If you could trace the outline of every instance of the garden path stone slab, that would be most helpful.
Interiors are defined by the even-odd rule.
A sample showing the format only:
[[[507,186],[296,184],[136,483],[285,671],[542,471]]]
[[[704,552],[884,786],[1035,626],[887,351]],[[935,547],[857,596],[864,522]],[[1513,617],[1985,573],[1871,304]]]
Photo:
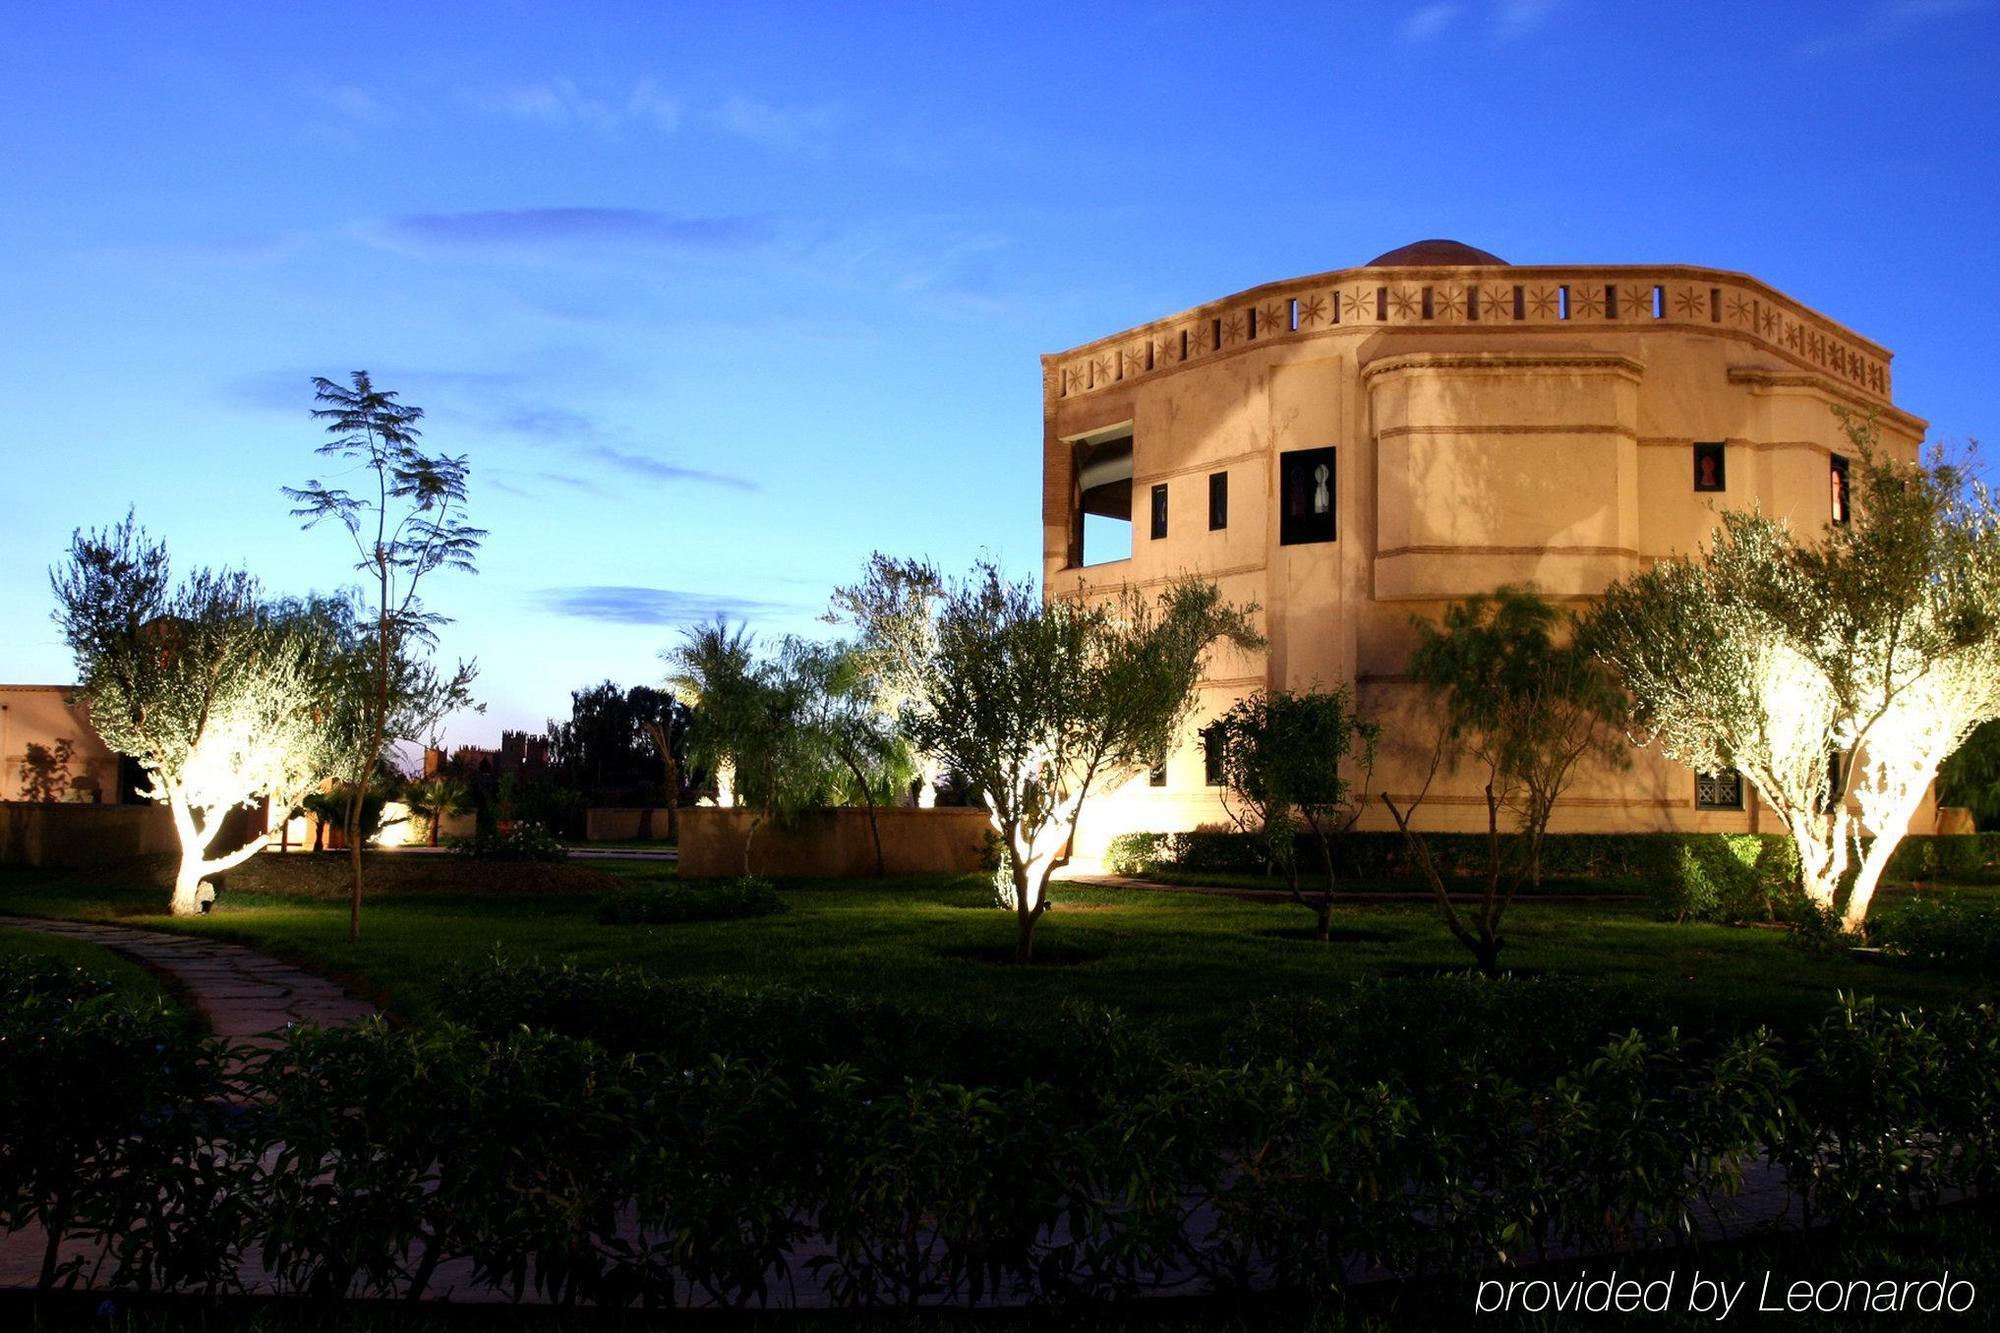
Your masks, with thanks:
[[[377,1012],[372,1004],[351,995],[329,980],[239,944],[190,936],[178,936],[110,924],[11,917],[5,920],[12,927],[93,943],[118,952],[171,977],[190,994],[217,1036],[236,1043],[264,1037],[297,1022],[339,1027],[359,1022]]]

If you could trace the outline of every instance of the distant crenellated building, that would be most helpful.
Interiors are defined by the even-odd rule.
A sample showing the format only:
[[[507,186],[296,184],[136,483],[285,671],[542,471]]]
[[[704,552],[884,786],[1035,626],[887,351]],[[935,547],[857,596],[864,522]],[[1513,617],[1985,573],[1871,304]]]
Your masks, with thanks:
[[[1089,858],[1119,831],[1188,829],[1225,819],[1201,728],[1256,689],[1346,683],[1392,739],[1429,738],[1432,723],[1406,673],[1415,616],[1436,617],[1448,601],[1507,584],[1532,583],[1554,599],[1585,603],[1613,581],[1705,542],[1721,509],[1759,506],[1807,531],[1846,521],[1850,446],[1833,409],[1873,417],[1890,452],[1915,458],[1927,425],[1893,403],[1888,350],[1743,273],[1676,265],[1518,266],[1454,241],[1407,245],[1361,266],[1259,287],[1044,358],[1044,585],[1050,598],[1157,586],[1186,571],[1212,578],[1232,601],[1258,604],[1268,651],[1218,653],[1185,736],[1151,779],[1137,779],[1087,811],[1076,851]],[[1557,811],[1556,830],[1751,829],[1761,826],[1754,792],[1732,774],[1698,775],[1639,750],[1629,771],[1588,773]],[[1419,815],[1427,828],[1472,828],[1485,813],[1468,774],[1441,779]],[[1373,790],[1409,795],[1422,767],[1391,743],[1375,769]]]

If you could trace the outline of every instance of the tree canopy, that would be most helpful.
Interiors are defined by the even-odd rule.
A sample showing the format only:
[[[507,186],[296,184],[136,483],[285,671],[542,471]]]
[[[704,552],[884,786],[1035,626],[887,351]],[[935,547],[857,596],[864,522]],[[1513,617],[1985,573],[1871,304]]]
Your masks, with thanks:
[[[1226,604],[1213,584],[1192,578],[1175,581],[1156,601],[1133,589],[1108,600],[1042,599],[1031,583],[1009,580],[992,563],[980,562],[965,579],[947,583],[935,600],[936,623],[903,712],[905,728],[916,747],[942,766],[966,774],[983,793],[1009,860],[1004,892],[1017,916],[1017,960],[1030,960],[1034,927],[1046,909],[1048,876],[1065,862],[1080,811],[1091,794],[1147,769],[1173,745],[1189,710],[1210,648],[1220,640],[1247,647],[1261,645],[1246,609]]]
[[[326,722],[342,685],[343,656],[336,631],[311,605],[267,602],[256,579],[244,571],[196,569],[175,582],[165,544],[151,541],[130,515],[112,528],[75,533],[67,562],[52,571],[56,621],[76,660],[78,697],[88,706],[92,724],[110,747],[135,758],[149,777],[152,797],[169,806],[182,850],[170,907],[178,915],[198,910],[204,881],[254,855],[262,847],[262,833],[239,846],[217,850],[227,812],[266,798],[287,811],[334,772],[339,760]]]
[[[1873,424],[1842,419],[1859,460],[1851,521],[1801,535],[1781,520],[1757,511],[1725,513],[1707,548],[1695,555],[1666,560],[1608,590],[1593,630],[1593,642],[1633,696],[1637,734],[1670,758],[1701,771],[1738,770],[1788,831],[1800,854],[1805,892],[1824,912],[1834,912],[1844,876],[1855,876],[1839,914],[1846,930],[1861,930],[1883,869],[1943,762],[1981,722],[2000,715],[2000,517],[1986,488],[1949,463],[1905,464],[1882,453]],[[1864,854],[1863,829],[1875,836]]]

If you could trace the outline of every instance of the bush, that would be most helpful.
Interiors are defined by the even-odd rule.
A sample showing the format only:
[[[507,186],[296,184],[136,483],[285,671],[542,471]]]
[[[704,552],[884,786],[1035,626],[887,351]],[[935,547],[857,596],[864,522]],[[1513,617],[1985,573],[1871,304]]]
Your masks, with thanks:
[[[1996,850],[1987,835],[1908,835],[1901,840],[1884,869],[1883,880],[1894,882],[1977,879],[1989,863],[1989,850]]]
[[[1798,920],[1804,904],[1795,848],[1788,838],[1775,835],[1723,834],[1653,835],[1653,860],[1646,868],[1645,881],[1659,917],[1670,920],[1733,923],[1755,920]]]
[[[472,838],[457,838],[448,840],[447,844],[454,853],[478,860],[509,862],[558,862],[566,859],[567,851],[559,841],[538,824],[517,824],[505,832],[481,832]]]
[[[0,1226],[47,1222],[87,1253],[108,1246],[105,1268],[53,1263],[47,1280],[189,1292],[229,1289],[252,1254],[284,1295],[419,1294],[445,1263],[469,1266],[469,1287],[615,1309],[756,1303],[810,1273],[844,1306],[971,1304],[993,1294],[1048,1305],[1122,1297],[1166,1282],[1327,1292],[1351,1280],[1354,1261],[1433,1282],[1485,1268],[1685,1242],[1712,1207],[1724,1218],[1748,1168],[1775,1159],[1792,1197],[1758,1201],[1758,1211],[1847,1224],[1906,1214],[2000,1186],[2000,1013],[1989,1007],[1900,1012],[1845,998],[1805,1037],[1787,1044],[1760,1030],[1706,1042],[1620,1025],[1637,998],[1544,979],[1377,983],[1316,1005],[1257,1005],[1223,1061],[1177,1060],[1101,1009],[1040,1012],[1016,1028],[982,1028],[813,993],[745,996],[624,973],[499,963],[458,980],[453,1003],[469,1026],[292,1028],[273,1047],[236,1057],[56,969],[0,968]],[[1431,1053],[1414,1067],[1381,1054],[1414,1045]]]
[[[1890,953],[1918,967],[1958,970],[2000,971],[2000,912],[1979,909],[1962,903],[1922,896],[1874,918],[1868,926],[1870,939]]]
[[[724,920],[771,915],[789,910],[771,882],[754,876],[746,876],[719,886],[650,886],[609,896],[600,903],[596,919],[603,924],[656,924]]]

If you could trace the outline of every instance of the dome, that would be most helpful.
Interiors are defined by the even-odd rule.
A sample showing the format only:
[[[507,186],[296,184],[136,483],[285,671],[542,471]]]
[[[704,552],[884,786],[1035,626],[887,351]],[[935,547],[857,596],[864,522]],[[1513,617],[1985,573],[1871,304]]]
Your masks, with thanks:
[[[1488,252],[1448,239],[1425,239],[1389,251],[1370,261],[1366,267],[1400,266],[1415,267],[1470,266],[1506,266],[1507,262]]]

